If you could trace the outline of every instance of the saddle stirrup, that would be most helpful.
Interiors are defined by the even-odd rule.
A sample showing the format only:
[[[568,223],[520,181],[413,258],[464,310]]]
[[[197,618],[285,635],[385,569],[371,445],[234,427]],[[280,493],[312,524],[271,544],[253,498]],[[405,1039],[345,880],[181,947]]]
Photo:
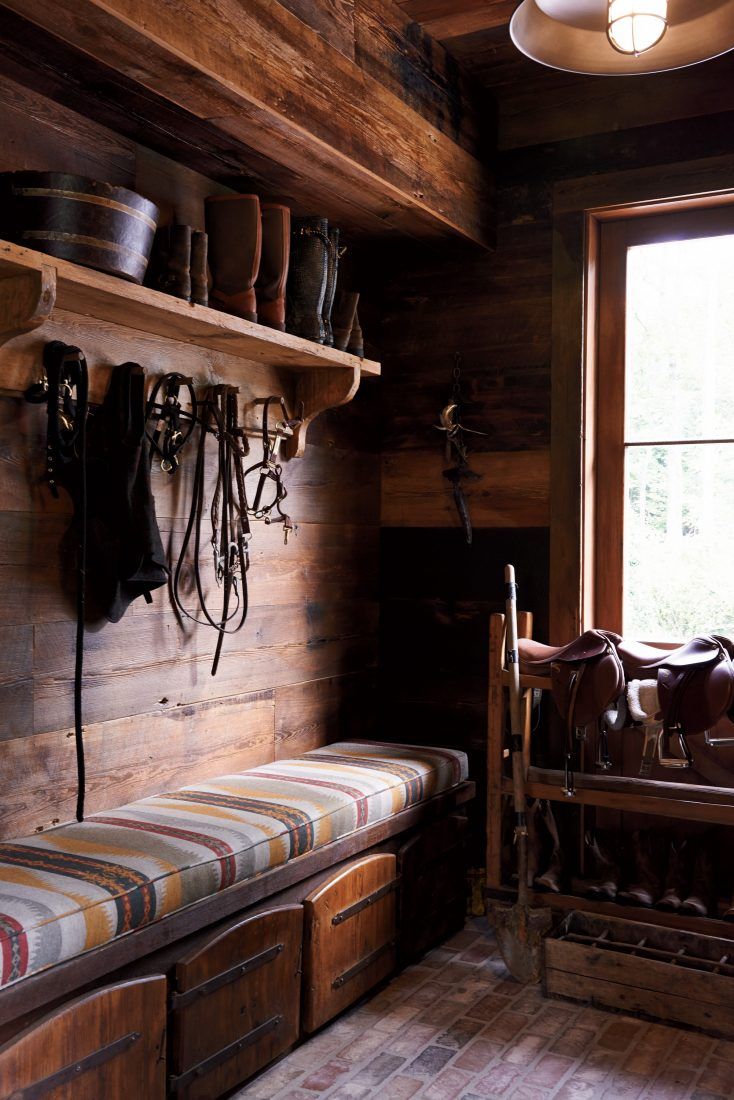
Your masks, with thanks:
[[[678,726],[672,729],[662,729],[659,741],[659,749],[658,762],[663,767],[674,769],[690,769],[693,764],[693,757],[682,729]],[[677,737],[682,756],[674,756],[670,751],[669,740],[674,733]]]
[[[711,730],[706,730],[704,735],[706,745],[717,748],[722,747],[734,747],[734,737],[718,737],[712,736]]]

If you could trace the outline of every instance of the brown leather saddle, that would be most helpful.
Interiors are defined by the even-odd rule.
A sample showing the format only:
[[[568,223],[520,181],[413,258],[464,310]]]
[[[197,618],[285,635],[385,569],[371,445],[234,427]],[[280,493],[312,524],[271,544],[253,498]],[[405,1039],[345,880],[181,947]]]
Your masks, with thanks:
[[[625,675],[616,647],[622,640],[617,634],[592,628],[564,647],[553,647],[528,639],[519,639],[518,644],[519,661],[521,673],[550,677],[553,697],[558,710],[566,725],[565,793],[570,797],[574,795],[573,772],[576,738],[583,740],[588,726],[598,724],[610,707],[614,706],[625,690]],[[608,758],[608,750],[604,748],[599,751]]]
[[[693,760],[686,736],[703,733],[711,745],[731,744],[733,739],[714,739],[710,732],[725,715],[734,721],[734,647],[729,640],[717,635],[697,636],[684,645],[672,651],[661,650],[639,643],[619,640],[617,650],[627,681],[635,680],[656,679],[659,699],[663,741],[660,752],[660,762],[668,766],[691,766]],[[669,743],[674,735],[678,739],[681,757],[670,756]]]

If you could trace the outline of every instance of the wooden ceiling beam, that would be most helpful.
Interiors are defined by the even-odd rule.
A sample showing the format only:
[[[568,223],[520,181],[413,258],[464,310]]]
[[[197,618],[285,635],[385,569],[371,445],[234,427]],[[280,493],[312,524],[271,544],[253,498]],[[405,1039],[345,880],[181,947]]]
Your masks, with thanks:
[[[441,239],[451,235],[486,246],[492,244],[492,180],[488,167],[362,69],[280,3],[269,0],[219,0],[208,6],[192,0],[27,0],[4,0],[3,6],[121,76],[128,83],[159,98],[227,140],[232,150],[249,148],[296,177],[307,178],[317,191],[339,195],[364,208],[385,230]],[[95,112],[93,95],[88,110]]]
[[[444,0],[397,0],[400,5],[408,16],[423,27],[426,32],[441,42],[505,26],[508,24],[514,11],[518,5],[518,0]]]

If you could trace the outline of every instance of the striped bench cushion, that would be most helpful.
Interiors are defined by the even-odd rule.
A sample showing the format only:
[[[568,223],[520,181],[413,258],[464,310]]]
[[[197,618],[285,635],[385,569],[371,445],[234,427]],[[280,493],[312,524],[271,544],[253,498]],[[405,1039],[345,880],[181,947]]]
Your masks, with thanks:
[[[2,962],[0,985],[6,985],[99,946],[199,900],[385,818],[460,783],[467,775],[466,755],[454,750],[348,741],[320,748],[293,759],[280,761],[144,799],[35,836],[0,844],[0,947]]]

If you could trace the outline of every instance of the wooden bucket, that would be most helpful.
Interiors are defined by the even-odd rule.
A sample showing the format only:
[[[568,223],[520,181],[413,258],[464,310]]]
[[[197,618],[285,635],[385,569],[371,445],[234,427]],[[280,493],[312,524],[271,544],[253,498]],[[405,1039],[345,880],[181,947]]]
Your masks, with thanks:
[[[143,281],[160,212],[153,203],[130,190],[81,176],[50,172],[19,171],[0,174],[3,232],[7,239],[17,244],[139,283]]]

